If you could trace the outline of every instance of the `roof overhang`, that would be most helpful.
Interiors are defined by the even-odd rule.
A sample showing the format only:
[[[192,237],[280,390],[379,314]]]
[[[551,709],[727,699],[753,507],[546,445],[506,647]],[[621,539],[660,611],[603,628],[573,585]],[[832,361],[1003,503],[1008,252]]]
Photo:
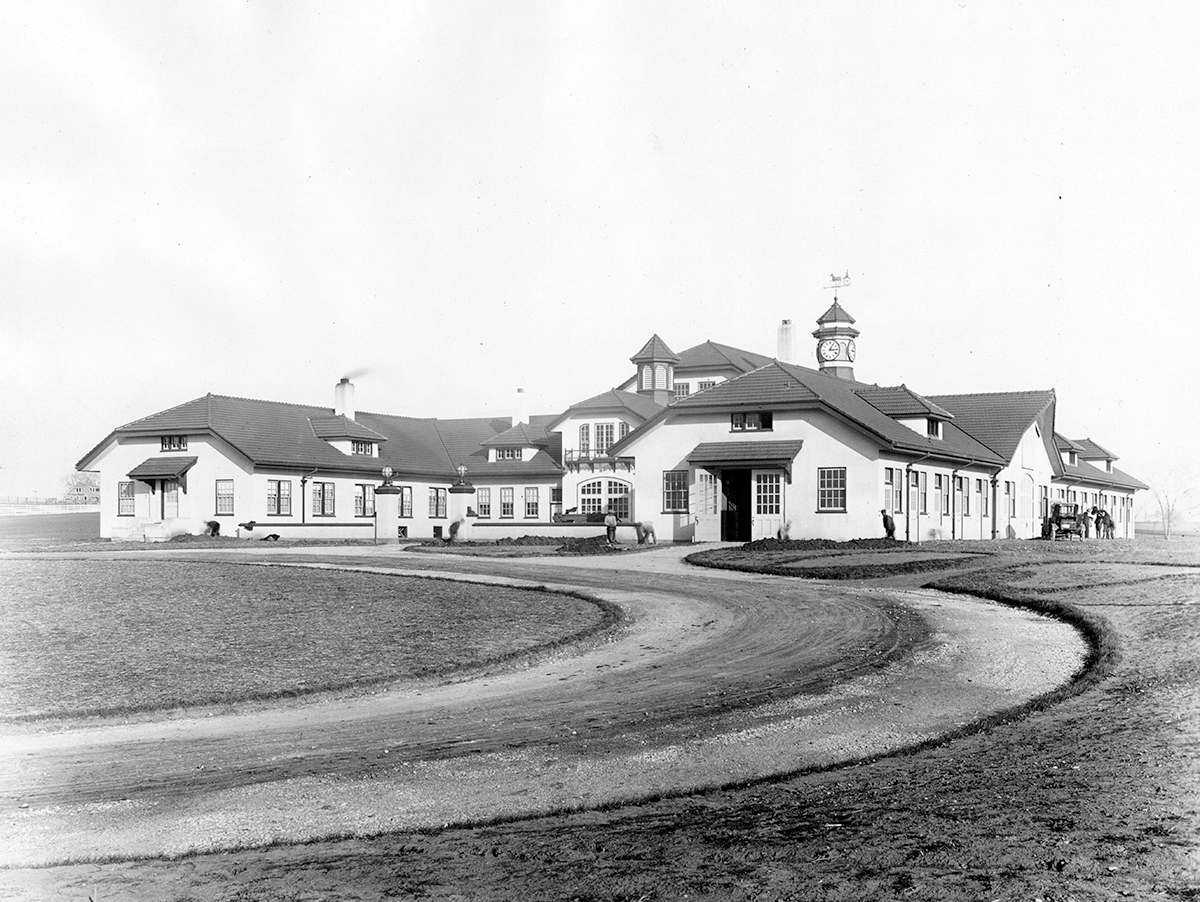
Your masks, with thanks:
[[[686,457],[689,464],[700,467],[718,469],[783,469],[790,484],[792,473],[792,465],[803,445],[803,440],[785,441],[766,440],[762,441],[744,440],[740,441],[699,443]]]
[[[152,457],[147,459],[127,473],[130,478],[148,483],[153,487],[157,480],[178,480],[186,493],[186,474],[199,459],[195,456],[171,456],[169,457]]]

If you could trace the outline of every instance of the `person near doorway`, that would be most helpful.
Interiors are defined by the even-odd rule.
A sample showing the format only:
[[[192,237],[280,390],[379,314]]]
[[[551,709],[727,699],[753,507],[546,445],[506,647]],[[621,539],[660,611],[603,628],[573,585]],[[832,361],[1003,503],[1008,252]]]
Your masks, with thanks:
[[[616,528],[618,520],[610,506],[607,512],[604,521],[606,529],[606,544],[612,546],[616,544]]]
[[[893,517],[884,508],[881,511],[883,527],[886,534],[886,538],[895,540],[895,523]]]

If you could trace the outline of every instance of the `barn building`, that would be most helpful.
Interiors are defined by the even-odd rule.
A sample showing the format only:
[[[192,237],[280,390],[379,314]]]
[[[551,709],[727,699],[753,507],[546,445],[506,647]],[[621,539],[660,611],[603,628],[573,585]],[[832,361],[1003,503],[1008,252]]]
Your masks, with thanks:
[[[77,468],[100,473],[102,537],[155,540],[198,531],[215,519],[225,534],[295,538],[399,538],[593,534],[596,518],[611,509],[626,523],[649,521],[663,541],[743,541],[779,535],[842,540],[882,534],[880,511],[892,514],[901,540],[1036,538],[1055,500],[1109,510],[1119,538],[1134,536],[1134,497],[1146,485],[1113,466],[1118,457],[1090,438],[1072,440],[1056,432],[1054,390],[924,396],[904,384],[880,385],[855,381],[856,322],[835,297],[813,331],[818,368],[792,364],[793,326],[783,321],[775,359],[710,341],[676,353],[656,333],[630,358],[634,372],[624,384],[581,401],[558,414],[530,416],[519,389],[512,418],[417,418],[355,410],[353,383],[344,378],[335,387],[333,408],[209,394],[116,428],[79,461]]]

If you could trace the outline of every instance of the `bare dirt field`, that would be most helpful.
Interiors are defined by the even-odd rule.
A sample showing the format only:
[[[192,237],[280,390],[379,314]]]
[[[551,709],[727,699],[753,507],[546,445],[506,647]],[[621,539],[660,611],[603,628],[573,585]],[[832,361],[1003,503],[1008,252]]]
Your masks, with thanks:
[[[568,785],[587,762],[600,763],[595,785],[621,784],[658,751],[684,749],[699,754],[656,762],[651,783],[627,786],[640,804],[620,805],[618,796],[557,815],[505,814],[474,827],[402,829],[357,824],[350,838],[275,844],[172,859],[118,860],[0,869],[0,894],[17,898],[244,899],[1037,899],[1200,898],[1196,835],[1200,824],[1197,545],[1125,542],[1070,546],[1000,542],[925,545],[920,552],[967,557],[944,574],[912,572],[836,584],[742,574],[680,575],[649,552],[635,580],[627,583],[603,561],[570,569],[570,581],[581,588],[636,590],[635,620],[662,611],[661,637],[692,636],[689,648],[645,648],[615,674],[582,673],[583,657],[565,654],[539,678],[536,704],[522,720],[519,706],[457,688],[471,713],[466,739],[478,738],[489,711],[503,712],[483,749],[462,748],[463,721],[422,725],[425,751],[411,757],[477,776],[469,766],[509,745],[534,747],[544,760],[530,763],[518,790],[536,794],[549,772]],[[885,722],[883,702],[904,705],[971,697],[965,666],[923,687],[911,701],[900,694],[904,679],[853,699],[828,700],[847,685],[915,672],[925,656],[965,642],[975,629],[948,640],[953,594],[905,603],[903,591],[931,582],[951,593],[967,592],[1047,611],[1077,622],[1092,641],[1089,667],[1061,689],[1011,705],[986,694],[929,735],[904,735],[883,751],[804,759],[795,767],[708,774],[699,793],[661,781],[730,736],[756,743],[798,721],[815,735],[819,711],[795,711],[796,700],[823,699],[824,713],[842,727],[857,712],[874,726]],[[383,749],[362,749],[365,732],[352,732],[342,744],[321,737],[317,749],[266,747],[249,772],[241,768],[251,741],[201,746],[232,789],[250,790],[311,770],[310,791],[334,774],[359,782],[359,791],[326,798],[309,811],[307,796],[279,796],[265,812],[283,824],[292,810],[305,809],[301,824],[340,799],[384,819],[398,805],[385,794]],[[134,806],[161,790],[174,805],[209,779],[177,760],[155,776],[133,766],[126,776],[67,759],[78,748],[50,734],[8,738],[40,745],[37,756],[6,772],[11,828],[32,811],[71,807],[90,792],[93,803]],[[1050,646],[1033,658],[977,655],[972,678],[997,687],[1052,653]],[[671,611],[693,615],[677,598],[702,586],[712,600],[711,616],[693,623],[666,624]],[[532,559],[508,563],[504,574],[534,583],[562,580],[564,571]],[[421,565],[489,576],[498,563],[443,556]],[[795,751],[808,733],[755,745],[767,755]],[[62,780],[36,778],[46,760],[62,765]],[[856,642],[839,644],[833,632],[850,622]],[[117,723],[90,735],[123,738]],[[357,564],[395,566],[364,553]],[[732,758],[713,756],[713,770],[730,767]],[[800,643],[810,651],[798,662],[789,650]],[[796,642],[825,630],[829,641]],[[1013,629],[1033,615],[1014,610]],[[887,566],[874,555],[861,566]],[[294,709],[310,717],[320,706]]]

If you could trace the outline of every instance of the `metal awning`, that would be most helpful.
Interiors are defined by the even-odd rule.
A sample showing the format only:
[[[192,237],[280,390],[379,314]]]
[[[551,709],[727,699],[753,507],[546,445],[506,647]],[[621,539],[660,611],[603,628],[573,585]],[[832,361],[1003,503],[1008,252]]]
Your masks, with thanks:
[[[803,444],[803,440],[786,441],[768,440],[755,441],[744,440],[740,441],[699,443],[685,458],[690,465],[714,469],[761,469],[778,468],[784,470],[790,484],[791,478],[791,467]]]
[[[130,478],[145,482],[153,487],[156,480],[178,480],[186,493],[186,472],[199,461],[197,456],[163,456],[148,458],[127,474]]]

